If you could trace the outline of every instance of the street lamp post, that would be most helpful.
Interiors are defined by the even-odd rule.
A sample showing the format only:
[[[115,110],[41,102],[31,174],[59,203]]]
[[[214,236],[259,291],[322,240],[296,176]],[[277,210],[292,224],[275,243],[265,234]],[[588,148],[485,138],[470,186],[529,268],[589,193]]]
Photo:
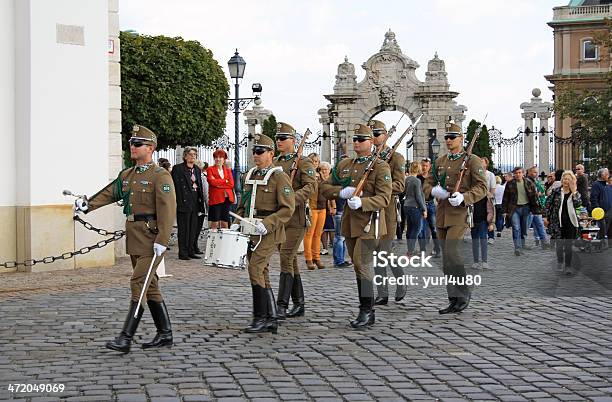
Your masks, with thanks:
[[[429,158],[433,161],[437,156],[439,152],[441,147],[440,143],[437,139],[437,130],[435,129],[431,129],[430,128],[428,137],[429,141],[428,140],[429,146]]]
[[[235,88],[235,95],[233,100],[229,100],[228,105],[228,109],[233,110],[235,117],[234,160],[234,178],[236,188],[239,188],[238,177],[240,169],[239,151],[240,153],[239,144],[240,140],[239,135],[239,117],[240,111],[245,109],[252,100],[259,98],[259,95],[262,91],[262,85],[258,83],[252,84],[252,90],[255,96],[250,98],[239,98],[239,80],[243,78],[246,65],[245,61],[239,54],[237,48],[235,54],[228,60],[228,66],[230,73],[230,77],[235,80],[234,86]]]

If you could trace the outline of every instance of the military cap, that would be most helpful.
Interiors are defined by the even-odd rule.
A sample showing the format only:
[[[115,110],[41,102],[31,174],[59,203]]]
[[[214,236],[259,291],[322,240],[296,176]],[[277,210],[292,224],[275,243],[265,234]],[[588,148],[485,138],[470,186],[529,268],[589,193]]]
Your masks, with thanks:
[[[460,126],[453,122],[450,122],[446,124],[446,134],[452,134],[463,135],[462,131]]]
[[[286,123],[282,122],[278,122],[277,124],[276,135],[277,136],[281,135],[290,137],[295,138],[295,136],[296,130],[290,125]]]
[[[368,125],[372,130],[374,132],[387,131],[384,123],[378,120],[370,120],[368,123]]]
[[[149,129],[144,126],[140,125],[134,125],[132,131],[132,135],[129,141],[135,140],[139,140],[153,145],[157,145],[157,137],[155,133]]]
[[[372,134],[372,130],[369,126],[361,124],[356,124],[355,126],[354,133],[353,137],[361,137],[363,138],[372,139],[373,135]]]
[[[275,148],[275,143],[272,139],[267,136],[263,134],[256,134],[254,137],[254,142],[253,147],[264,147],[274,151]]]

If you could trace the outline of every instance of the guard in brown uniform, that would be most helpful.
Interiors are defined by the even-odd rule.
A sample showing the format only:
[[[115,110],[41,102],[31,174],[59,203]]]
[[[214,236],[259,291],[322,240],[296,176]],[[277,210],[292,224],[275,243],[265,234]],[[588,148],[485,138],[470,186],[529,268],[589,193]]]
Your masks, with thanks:
[[[381,237],[387,234],[389,230],[386,226],[385,209],[391,200],[392,186],[391,172],[388,164],[380,160],[375,162],[360,195],[353,197],[353,193],[360,180],[364,176],[369,162],[373,159],[372,150],[372,129],[366,125],[358,124],[355,129],[353,140],[356,157],[344,159],[338,162],[329,179],[321,184],[323,195],[328,199],[342,198],[347,199],[347,207],[343,210],[341,234],[346,238],[347,249],[354,263],[360,303],[360,309],[358,317],[350,323],[353,328],[360,328],[374,324],[375,320],[373,284],[373,271],[371,267],[373,252],[376,248]]]
[[[159,287],[156,269],[166,251],[176,213],[176,202],[173,182],[169,172],[152,162],[152,154],[157,144],[157,137],[152,131],[143,126],[135,125],[129,141],[131,156],[136,166],[121,171],[117,178],[88,200],[78,199],[75,204],[75,211],[87,213],[103,206],[119,201],[123,202],[123,211],[127,217],[126,226],[126,247],[132,263],[133,271],[130,281],[131,293],[131,303],[123,329],[119,336],[106,344],[107,348],[127,353],[130,349],[131,342],[144,310],[141,306],[136,316],[136,308],[145,280],[152,259],[156,258],[149,281],[146,293],[146,300],[158,332],[152,342],[142,344],[142,348],[148,348],[172,345],[172,332],[168,312]]]
[[[296,171],[292,182],[292,186],[295,193],[295,211],[289,221],[285,226],[286,241],[279,245],[281,270],[279,282],[278,299],[278,319],[282,320],[288,317],[304,316],[305,310],[305,304],[303,288],[298,264],[297,251],[300,244],[304,237],[307,227],[307,203],[310,195],[316,191],[315,167],[309,158],[301,158],[299,164],[295,167]],[[275,166],[280,166],[287,175],[291,177],[293,167],[298,157],[295,151],[295,129],[288,124],[280,122],[277,124],[276,141],[276,147],[280,154],[274,161]],[[290,294],[293,302],[293,308],[287,312]]]
[[[468,216],[468,207],[486,196],[487,190],[485,175],[480,158],[475,155],[471,155],[458,192],[453,192],[459,176],[460,169],[465,153],[463,146],[463,135],[459,126],[453,123],[449,123],[444,137],[449,153],[436,159],[431,175],[427,177],[424,186],[425,196],[433,195],[438,201],[436,213],[436,226],[438,230],[438,234],[443,246],[443,269],[447,282],[447,289],[449,304],[446,308],[439,310],[439,314],[456,313],[461,312],[468,307],[471,296],[471,289],[465,282],[466,273],[462,256],[458,249],[465,231],[469,227]]]
[[[389,157],[392,148],[386,144],[389,136],[384,123],[377,120],[372,120],[368,123],[373,132],[373,143],[377,148],[385,144],[381,152],[380,159],[388,161],[391,170],[392,180],[392,195],[391,200],[388,206],[384,211],[386,222],[387,234],[381,237],[380,243],[377,252],[385,251],[389,254],[392,250],[392,242],[394,238],[399,208],[399,195],[405,191],[405,158],[396,151]],[[388,286],[385,280],[382,285],[377,285],[378,295],[375,301],[375,305],[386,305],[388,302]],[[406,285],[396,285],[395,301],[399,302],[406,296]],[[392,264],[391,270],[395,278],[401,277],[404,273],[401,267]],[[374,267],[376,275],[386,276],[386,268],[376,266]]]
[[[270,331],[276,334],[278,325],[276,304],[270,284],[268,272],[269,261],[277,246],[286,241],[285,225],[291,218],[295,209],[295,196],[289,176],[283,172],[282,168],[273,166],[274,150],[274,141],[265,135],[256,135],[253,147],[253,156],[256,167],[252,168],[244,178],[240,202],[237,210],[237,214],[246,218],[253,212],[252,217],[261,220],[257,222],[256,234],[251,235],[251,243],[254,245],[260,242],[254,252],[250,246],[247,256],[249,261],[248,268],[252,288],[253,304],[253,321],[244,331],[251,333],[258,333]],[[230,229],[237,230],[239,225],[234,223]],[[243,225],[241,230],[245,231],[247,225]],[[255,192],[254,203],[252,196]]]

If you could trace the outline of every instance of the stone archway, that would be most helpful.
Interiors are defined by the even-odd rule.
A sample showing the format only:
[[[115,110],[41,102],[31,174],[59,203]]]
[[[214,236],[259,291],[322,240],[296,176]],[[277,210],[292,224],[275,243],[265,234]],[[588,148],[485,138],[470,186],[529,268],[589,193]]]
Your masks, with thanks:
[[[465,119],[464,112],[468,109],[452,100],[458,96],[458,92],[450,91],[444,61],[438,58],[437,53],[428,63],[425,82],[420,81],[416,76],[416,69],[420,67],[416,61],[403,54],[398,44],[394,33],[390,29],[385,35],[383,44],[379,52],[371,56],[362,66],[366,73],[364,79],[357,83],[354,65],[346,58],[338,67],[333,94],[324,96],[330,103],[326,108],[318,110],[324,133],[328,134],[322,146],[322,160],[333,161],[330,132],[333,125],[335,135],[340,141],[348,152],[352,152],[352,130],[356,124],[366,122],[382,111],[399,111],[405,113],[413,122],[421,113],[425,114],[418,125],[413,141],[415,158],[428,156],[429,136],[444,132],[449,116],[459,124]]]

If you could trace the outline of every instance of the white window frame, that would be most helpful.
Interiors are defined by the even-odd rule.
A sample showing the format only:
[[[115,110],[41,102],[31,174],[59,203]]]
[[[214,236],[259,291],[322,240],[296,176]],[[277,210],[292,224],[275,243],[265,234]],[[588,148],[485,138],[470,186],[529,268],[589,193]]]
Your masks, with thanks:
[[[581,40],[581,60],[586,61],[594,61],[599,60],[599,46],[593,43],[593,39],[591,38],[585,38]],[[593,58],[587,58],[586,55],[586,44],[587,42],[591,43],[595,48],[595,57]]]

